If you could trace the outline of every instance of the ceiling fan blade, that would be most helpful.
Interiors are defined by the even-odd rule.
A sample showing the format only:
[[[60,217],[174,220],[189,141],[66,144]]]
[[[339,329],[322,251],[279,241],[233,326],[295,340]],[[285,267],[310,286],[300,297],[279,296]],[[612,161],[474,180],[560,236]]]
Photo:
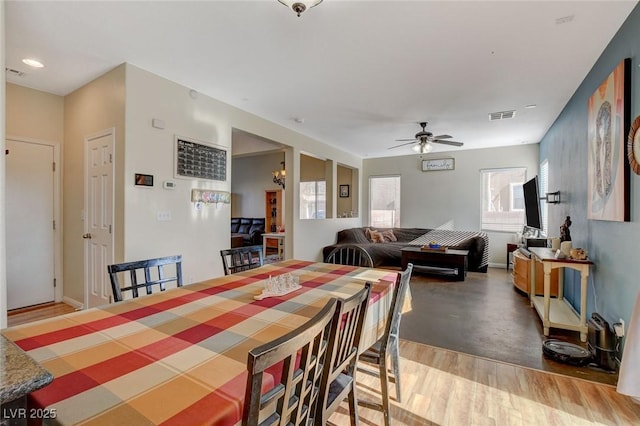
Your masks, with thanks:
[[[416,140],[414,139],[412,139],[411,142],[408,142],[394,146],[387,148],[390,149],[396,148],[408,145],[415,143],[416,143]]]
[[[438,139],[435,139],[430,142],[444,144],[453,146],[457,146],[459,147],[465,145],[461,142],[453,141],[442,140]]]
[[[397,139],[394,141],[416,141],[416,138],[410,138],[408,139]]]
[[[442,135],[434,136],[433,139],[449,139],[453,137],[450,135],[444,134]]]

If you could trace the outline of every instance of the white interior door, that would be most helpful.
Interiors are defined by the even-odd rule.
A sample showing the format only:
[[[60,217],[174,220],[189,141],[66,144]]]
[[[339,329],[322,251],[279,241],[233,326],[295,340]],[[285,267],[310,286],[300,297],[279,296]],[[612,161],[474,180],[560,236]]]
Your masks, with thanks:
[[[54,281],[55,275],[54,260],[54,148],[50,145],[12,140],[6,140],[6,227],[7,309],[14,309],[54,301]]]
[[[114,131],[110,130],[104,133],[86,138],[85,161],[85,233],[83,237],[85,241],[85,306],[91,307],[109,303],[111,299],[111,290],[107,270],[107,265],[111,264],[113,259],[113,231],[112,227],[113,209],[113,165]]]

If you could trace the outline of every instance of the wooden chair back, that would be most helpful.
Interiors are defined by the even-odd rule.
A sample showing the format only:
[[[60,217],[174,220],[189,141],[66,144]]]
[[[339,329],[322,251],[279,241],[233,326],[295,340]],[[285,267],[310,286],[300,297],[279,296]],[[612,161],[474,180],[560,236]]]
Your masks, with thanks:
[[[152,294],[154,285],[162,291],[166,290],[165,284],[169,282],[175,282],[178,287],[183,286],[182,269],[182,256],[179,255],[108,265],[107,268],[110,279],[114,301],[118,302],[123,300],[123,293],[130,292],[132,297],[135,298],[139,296],[139,289],[145,288],[147,294]],[[174,274],[167,275],[166,267],[172,265]],[[129,272],[129,283],[125,285],[126,281],[125,273]],[[120,275],[124,276],[122,282],[119,278]]]
[[[221,250],[220,254],[222,258],[225,276],[242,271],[253,269],[264,265],[263,247],[260,245],[254,245]]]
[[[313,423],[315,414],[319,388],[328,347],[328,341],[337,304],[337,299],[331,299],[318,314],[298,328],[279,338],[249,351],[247,365],[248,373],[242,424],[246,426],[263,425],[307,425]],[[265,391],[263,389],[265,376],[274,375],[277,369],[269,368],[282,363],[281,375],[274,377],[274,387]]]
[[[409,263],[404,271],[399,272],[398,275],[390,308],[389,316],[386,323],[384,334],[382,338],[381,347],[383,353],[386,352],[386,349],[392,339],[398,339],[402,314],[402,310],[408,289],[413,267],[413,263]]]
[[[338,299],[337,307],[332,324],[328,350],[327,362],[325,366],[319,392],[320,396],[316,424],[326,425],[328,419],[348,395],[349,400],[351,424],[357,424],[357,406],[355,374],[359,350],[359,345],[362,333],[371,290],[371,283],[367,282],[362,290],[346,300]]]
[[[344,244],[333,249],[327,256],[324,262],[327,263],[367,267],[373,267],[373,260],[367,251],[361,246],[354,244]]]

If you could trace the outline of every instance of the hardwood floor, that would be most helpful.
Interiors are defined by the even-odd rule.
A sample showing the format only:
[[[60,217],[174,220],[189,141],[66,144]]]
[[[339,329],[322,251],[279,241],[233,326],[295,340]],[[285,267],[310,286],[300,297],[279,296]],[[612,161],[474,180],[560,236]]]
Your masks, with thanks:
[[[75,308],[65,303],[51,303],[13,310],[8,312],[7,322],[7,326],[10,327],[56,316],[74,312]]]
[[[401,341],[401,380],[404,400],[399,404],[392,399],[391,413],[394,425],[534,425],[538,426],[551,425],[640,425],[640,405],[628,397],[617,393],[613,386],[521,367],[407,341]],[[358,372],[358,398],[379,400],[379,379]],[[358,407],[361,425],[383,425],[382,413],[371,409]],[[349,425],[348,406],[345,401],[330,420],[337,425]]]

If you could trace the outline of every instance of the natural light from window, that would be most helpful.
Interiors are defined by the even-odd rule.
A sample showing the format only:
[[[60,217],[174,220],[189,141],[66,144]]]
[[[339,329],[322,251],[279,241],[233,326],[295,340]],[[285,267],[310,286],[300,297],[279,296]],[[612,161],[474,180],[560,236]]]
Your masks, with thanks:
[[[370,199],[369,218],[370,226],[384,228],[400,227],[400,176],[378,176],[369,178],[369,187]]]
[[[311,181],[309,182],[300,182],[300,219],[326,219],[326,181]]]
[[[482,230],[488,231],[511,232],[517,232],[522,230],[525,220],[524,199],[522,187],[526,177],[526,168],[507,168],[503,169],[487,169],[481,170],[482,184]]]
[[[541,196],[545,196],[549,192],[548,187],[548,175],[549,165],[548,160],[545,159],[540,166],[539,184],[540,186],[539,190]],[[544,203],[541,203],[541,212],[542,220],[543,230],[548,236],[548,202],[545,201]]]

